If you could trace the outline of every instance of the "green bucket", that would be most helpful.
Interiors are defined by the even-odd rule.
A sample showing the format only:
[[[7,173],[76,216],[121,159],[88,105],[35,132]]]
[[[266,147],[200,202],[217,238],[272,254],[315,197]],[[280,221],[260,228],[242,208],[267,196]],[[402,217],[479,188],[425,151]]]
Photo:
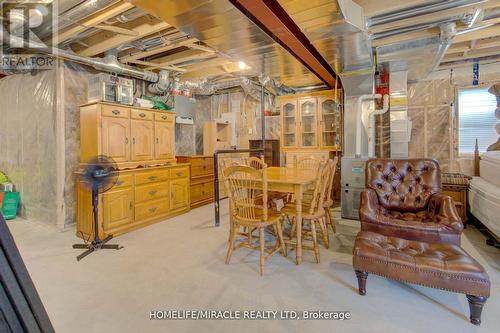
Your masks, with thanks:
[[[19,202],[19,192],[4,192],[4,195],[2,209],[2,213],[4,217],[5,220],[15,219],[17,215],[17,213]]]

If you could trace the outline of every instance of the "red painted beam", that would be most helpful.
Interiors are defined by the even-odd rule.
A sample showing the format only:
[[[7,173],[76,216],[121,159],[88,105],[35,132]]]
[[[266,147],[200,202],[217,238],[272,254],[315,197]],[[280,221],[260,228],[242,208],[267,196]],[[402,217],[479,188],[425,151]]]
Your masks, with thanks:
[[[329,87],[333,88],[338,77],[333,69],[310,42],[293,20],[278,2],[277,0],[228,0],[277,42],[285,48]]]

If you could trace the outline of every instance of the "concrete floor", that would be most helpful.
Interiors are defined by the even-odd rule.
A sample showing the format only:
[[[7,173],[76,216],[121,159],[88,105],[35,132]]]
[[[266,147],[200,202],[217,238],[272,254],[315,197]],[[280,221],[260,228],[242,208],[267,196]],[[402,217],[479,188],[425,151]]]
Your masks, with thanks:
[[[265,277],[258,276],[258,254],[244,248],[235,251],[230,265],[224,264],[228,231],[226,201],[222,205],[223,218],[221,227],[213,228],[213,205],[205,206],[183,215],[116,238],[114,242],[125,246],[121,251],[100,251],[77,263],[74,256],[80,252],[71,248],[71,244],[78,241],[73,232],[60,232],[39,224],[20,219],[8,223],[22,255],[57,332],[258,332],[293,332],[297,331],[316,332],[455,332],[498,332],[500,324],[500,250],[484,245],[485,237],[473,227],[467,228],[462,240],[463,247],[487,269],[492,283],[492,294],[483,312],[483,324],[478,328],[468,322],[469,309],[465,296],[424,287],[405,284],[370,275],[367,284],[367,295],[363,297],[357,294],[357,283],[351,264],[352,245],[358,229],[358,221],[338,220],[338,233],[331,237],[332,246],[328,251],[321,247],[321,264],[313,263],[313,254],[305,250],[303,265],[297,267],[291,259],[276,255],[267,263]],[[350,311],[352,319],[344,321],[310,320],[184,321],[149,320],[150,310],[329,310]]]

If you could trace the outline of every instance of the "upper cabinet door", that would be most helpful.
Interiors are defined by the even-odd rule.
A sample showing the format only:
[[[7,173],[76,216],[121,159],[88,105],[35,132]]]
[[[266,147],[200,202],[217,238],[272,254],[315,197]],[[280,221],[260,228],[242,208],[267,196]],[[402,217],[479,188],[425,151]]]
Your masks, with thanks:
[[[102,120],[102,154],[111,157],[117,162],[124,162],[130,160],[130,120],[126,118],[111,117],[103,116],[101,122]]]
[[[131,159],[134,161],[143,161],[152,160],[154,156],[154,124],[152,120],[136,120],[132,119],[131,122],[131,135],[132,139],[131,152]]]
[[[333,98],[319,98],[320,108],[320,115],[321,119],[320,121],[321,131],[320,136],[321,142],[321,146],[325,148],[331,148],[335,147],[336,143],[337,134],[338,128],[338,118],[337,105]]]
[[[173,130],[174,130],[172,122],[161,122],[155,121],[155,159],[168,159],[173,157],[173,148],[172,144],[173,140]]]
[[[300,123],[299,129],[301,137],[301,147],[317,147],[317,138],[318,134],[317,127],[317,102],[315,98],[299,99]]]
[[[284,147],[297,147],[297,128],[296,124],[297,110],[297,104],[295,100],[287,101],[282,104],[282,117],[283,121],[282,122],[283,126],[281,130],[282,130],[282,143]]]

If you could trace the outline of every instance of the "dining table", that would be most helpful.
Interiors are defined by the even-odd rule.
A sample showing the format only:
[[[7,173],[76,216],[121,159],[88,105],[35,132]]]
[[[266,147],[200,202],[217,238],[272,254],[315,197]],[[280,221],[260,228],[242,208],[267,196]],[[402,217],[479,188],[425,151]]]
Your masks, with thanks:
[[[296,264],[300,265],[302,261],[302,204],[305,191],[314,186],[317,179],[317,174],[311,170],[301,169],[294,167],[268,167],[267,171],[268,191],[272,191],[284,193],[290,193],[294,195],[297,213],[296,217],[297,221],[296,226]]]

